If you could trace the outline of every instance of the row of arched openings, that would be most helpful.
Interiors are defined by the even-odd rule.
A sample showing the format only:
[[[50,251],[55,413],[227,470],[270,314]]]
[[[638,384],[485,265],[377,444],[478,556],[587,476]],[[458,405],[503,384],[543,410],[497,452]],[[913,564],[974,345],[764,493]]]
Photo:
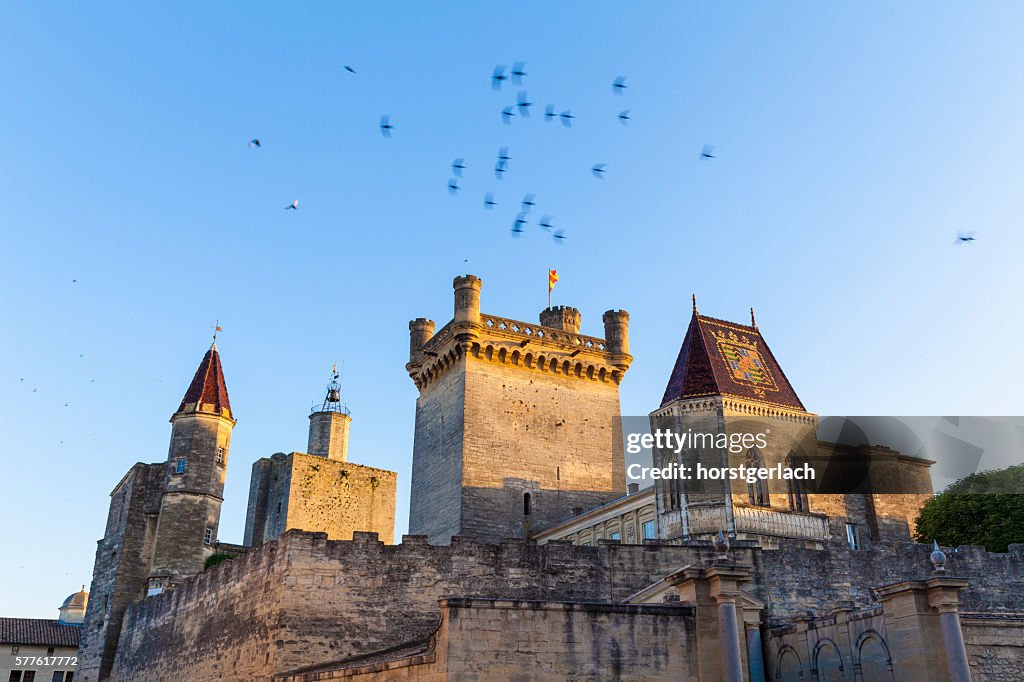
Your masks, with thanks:
[[[859,636],[854,646],[853,667],[847,667],[848,655],[845,660],[835,640],[824,638],[817,641],[813,650],[810,669],[806,671],[798,651],[790,645],[783,645],[778,652],[775,673],[775,682],[795,682],[799,680],[809,680],[813,682],[839,682],[851,680],[855,682],[894,682],[892,658],[884,638],[876,630],[867,630]]]

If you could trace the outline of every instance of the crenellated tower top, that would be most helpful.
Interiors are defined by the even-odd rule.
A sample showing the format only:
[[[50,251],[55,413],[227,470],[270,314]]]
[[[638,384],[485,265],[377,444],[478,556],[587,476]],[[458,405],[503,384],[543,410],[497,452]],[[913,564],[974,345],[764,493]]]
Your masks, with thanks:
[[[410,321],[410,361],[405,367],[418,387],[422,388],[445,373],[454,362],[466,356],[520,368],[525,371],[546,372],[593,381],[620,383],[631,363],[628,340],[629,315],[624,311],[609,310],[603,316],[605,339],[579,334],[582,318],[579,309],[566,306],[549,307],[541,311],[538,325],[479,312],[482,280],[472,274],[454,278],[454,318],[435,334],[435,322],[422,317]]]

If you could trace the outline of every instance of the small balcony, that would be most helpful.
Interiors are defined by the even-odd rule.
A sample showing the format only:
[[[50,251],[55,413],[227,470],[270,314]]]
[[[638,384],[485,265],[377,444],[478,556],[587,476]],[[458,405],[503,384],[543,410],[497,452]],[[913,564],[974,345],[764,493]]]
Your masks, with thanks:
[[[791,512],[761,507],[736,505],[732,508],[736,532],[767,536],[792,538],[815,541],[826,541],[830,536],[827,516],[823,514],[802,512]],[[713,534],[727,527],[724,505],[694,505],[687,508],[689,535]]]

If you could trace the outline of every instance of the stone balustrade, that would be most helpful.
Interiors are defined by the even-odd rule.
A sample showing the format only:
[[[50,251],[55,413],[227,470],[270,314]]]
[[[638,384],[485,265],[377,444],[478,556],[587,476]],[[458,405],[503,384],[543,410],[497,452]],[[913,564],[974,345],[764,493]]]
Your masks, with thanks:
[[[733,510],[736,532],[819,541],[828,540],[829,532],[827,516],[822,514],[791,512],[752,506],[734,506]],[[716,533],[727,528],[724,506],[718,505],[702,505],[687,507],[688,525],[690,535],[710,533]]]

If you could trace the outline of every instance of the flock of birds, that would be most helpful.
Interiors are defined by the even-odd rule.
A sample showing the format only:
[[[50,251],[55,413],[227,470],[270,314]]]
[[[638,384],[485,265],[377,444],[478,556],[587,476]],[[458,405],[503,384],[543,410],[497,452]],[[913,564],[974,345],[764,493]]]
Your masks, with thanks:
[[[492,91],[500,92],[506,83],[521,88],[527,75],[525,62],[518,61],[509,69],[504,65],[496,65],[490,78]],[[510,126],[514,118],[531,118],[531,109],[537,104],[531,101],[526,90],[518,90],[515,104],[504,106],[500,112],[502,122]],[[528,222],[527,217],[536,205],[534,194],[527,194],[520,203],[520,208],[510,230],[514,238],[522,235]],[[547,104],[544,113],[544,121],[551,122],[557,120],[566,128],[571,128],[576,118],[571,108],[558,112],[554,104]],[[461,191],[460,181],[467,166],[464,158],[458,157],[451,164],[452,175],[447,184],[449,194],[456,197]],[[565,230],[554,228],[552,215],[543,215],[537,222],[538,227],[551,235],[555,243],[560,244],[566,240]],[[494,168],[495,179],[501,181],[509,170],[509,148],[504,146],[499,149]],[[386,114],[380,117],[379,130],[384,138],[390,139],[396,127],[391,121],[391,117]],[[613,95],[622,96],[629,87],[624,76],[619,76],[610,83]],[[958,231],[953,245],[959,246],[976,241],[976,232]],[[597,180],[604,180],[607,169],[607,163],[595,163],[589,171]],[[699,159],[705,161],[716,159],[713,145],[705,144],[698,155]],[[484,194],[483,205],[486,210],[493,210],[497,205],[494,191]],[[622,125],[628,125],[632,119],[630,108],[619,112],[616,117]],[[253,150],[263,147],[260,138],[253,138],[247,145]],[[295,211],[299,209],[299,199],[295,198],[285,209]],[[344,70],[355,76],[357,71],[349,65],[343,65]]]
[[[521,88],[527,75],[525,62],[514,62],[511,70],[503,65],[496,66],[490,78],[492,91],[501,92],[506,83]],[[528,119],[536,103],[531,101],[527,91],[520,89],[517,93],[516,102],[501,109],[500,116],[504,124],[511,125],[514,118]],[[527,217],[536,205],[534,194],[527,194],[520,203],[520,208],[510,230],[513,237],[522,236],[528,223]],[[450,195],[457,196],[461,190],[460,182],[467,167],[465,158],[459,157],[451,163],[451,177],[446,185]],[[576,118],[571,108],[557,112],[554,104],[547,104],[543,115],[546,122],[558,121],[566,128],[572,128]],[[566,239],[565,230],[555,228],[552,215],[544,214],[537,222],[538,227],[549,234],[555,243],[562,244]],[[504,180],[511,160],[508,147],[502,146],[498,152],[494,167],[495,180]],[[389,114],[380,116],[379,131],[383,138],[391,139],[396,128]],[[619,76],[611,82],[612,95],[622,96],[629,87],[626,76]],[[608,164],[598,162],[589,169],[594,178],[604,181]],[[495,192],[486,192],[482,203],[486,210],[492,210],[499,205],[495,199]],[[631,109],[624,109],[615,116],[624,127],[632,120]],[[703,160],[715,159],[713,145],[704,145],[698,157]],[[253,138],[247,145],[253,150],[263,147],[260,138]],[[295,198],[284,210],[296,211],[299,207],[299,199]],[[353,75],[358,74],[352,66],[344,65],[344,70]]]

